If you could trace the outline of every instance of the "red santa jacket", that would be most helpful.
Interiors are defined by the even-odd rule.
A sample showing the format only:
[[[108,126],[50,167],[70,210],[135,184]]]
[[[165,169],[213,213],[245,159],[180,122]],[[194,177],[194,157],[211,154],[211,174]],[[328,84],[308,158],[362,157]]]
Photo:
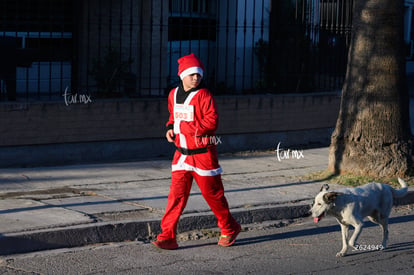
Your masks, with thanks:
[[[172,164],[172,171],[185,170],[190,171],[194,171],[203,176],[214,176],[222,173],[222,169],[219,165],[217,157],[216,145],[210,143],[211,137],[214,137],[218,124],[218,115],[216,109],[216,103],[209,90],[203,88],[196,91],[191,91],[183,104],[177,104],[176,97],[179,88],[174,88],[170,93],[168,99],[168,107],[170,116],[166,126],[173,125],[175,136],[174,142],[177,149],[174,156]]]

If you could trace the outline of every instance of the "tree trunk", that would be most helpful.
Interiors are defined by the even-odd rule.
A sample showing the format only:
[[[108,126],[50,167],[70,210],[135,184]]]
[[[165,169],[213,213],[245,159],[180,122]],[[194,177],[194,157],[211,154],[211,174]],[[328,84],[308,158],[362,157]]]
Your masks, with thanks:
[[[407,176],[412,168],[412,139],[409,121],[409,98],[406,83],[403,32],[403,14],[404,8],[402,0],[354,0],[353,25],[351,43],[348,58],[347,72],[342,92],[341,106],[335,129],[332,135],[329,156],[329,169],[336,174],[347,173],[358,175],[364,175],[386,177]]]

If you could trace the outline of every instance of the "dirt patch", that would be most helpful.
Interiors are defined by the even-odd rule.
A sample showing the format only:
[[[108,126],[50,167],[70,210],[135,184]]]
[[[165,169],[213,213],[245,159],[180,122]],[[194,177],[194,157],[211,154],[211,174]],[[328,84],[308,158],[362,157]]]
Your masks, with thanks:
[[[94,219],[101,222],[110,221],[134,220],[147,219],[161,219],[159,214],[155,212],[147,210],[148,209],[143,209],[141,210],[137,210],[118,212],[102,213],[93,215]]]
[[[63,188],[59,188],[45,189],[39,190],[25,191],[11,192],[0,194],[0,199],[18,198],[21,197],[28,198],[38,196],[53,196],[53,198],[60,198],[69,196],[67,194],[81,195],[88,196],[94,195],[93,190],[91,189],[86,189],[88,190],[82,189],[82,190],[74,188],[68,187],[61,187]]]

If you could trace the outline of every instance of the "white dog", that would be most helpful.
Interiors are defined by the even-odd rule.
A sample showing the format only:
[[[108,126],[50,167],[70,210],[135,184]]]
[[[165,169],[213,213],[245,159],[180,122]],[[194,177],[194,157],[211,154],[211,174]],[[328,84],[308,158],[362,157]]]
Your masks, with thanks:
[[[403,179],[397,178],[402,188],[397,190],[386,184],[374,183],[369,183],[356,188],[345,188],[329,192],[329,187],[326,183],[322,188],[319,194],[316,195],[311,211],[315,223],[319,222],[325,214],[333,215],[337,220],[341,227],[343,248],[336,255],[338,258],[344,256],[349,246],[358,250],[355,243],[362,230],[363,224],[363,220],[366,216],[371,221],[380,225],[383,232],[383,238],[382,245],[376,246],[376,249],[385,249],[388,237],[388,220],[393,204],[393,198],[399,198],[406,195],[408,188],[406,183]],[[348,233],[349,225],[354,226],[354,231],[348,242]]]

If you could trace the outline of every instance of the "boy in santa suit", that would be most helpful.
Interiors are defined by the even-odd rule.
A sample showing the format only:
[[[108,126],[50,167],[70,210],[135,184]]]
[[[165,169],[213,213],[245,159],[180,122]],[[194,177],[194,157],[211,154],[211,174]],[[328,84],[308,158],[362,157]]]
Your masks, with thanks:
[[[228,204],[224,194],[224,190],[221,178],[222,171],[217,158],[216,144],[211,143],[218,125],[218,117],[215,100],[209,90],[199,87],[204,73],[204,66],[197,56],[191,54],[178,59],[178,74],[182,81],[179,86],[171,91],[168,98],[168,107],[170,114],[168,122],[166,136],[167,140],[174,143],[177,149],[174,155],[172,163],[172,174],[170,190],[166,210],[161,222],[162,233],[157,236],[157,240],[152,243],[156,246],[163,249],[174,249],[179,248],[176,239],[177,224],[188,200],[193,179],[198,185],[204,198],[217,218],[217,224],[221,231],[221,235],[218,244],[225,247],[232,245],[241,230],[240,226],[230,213]]]

